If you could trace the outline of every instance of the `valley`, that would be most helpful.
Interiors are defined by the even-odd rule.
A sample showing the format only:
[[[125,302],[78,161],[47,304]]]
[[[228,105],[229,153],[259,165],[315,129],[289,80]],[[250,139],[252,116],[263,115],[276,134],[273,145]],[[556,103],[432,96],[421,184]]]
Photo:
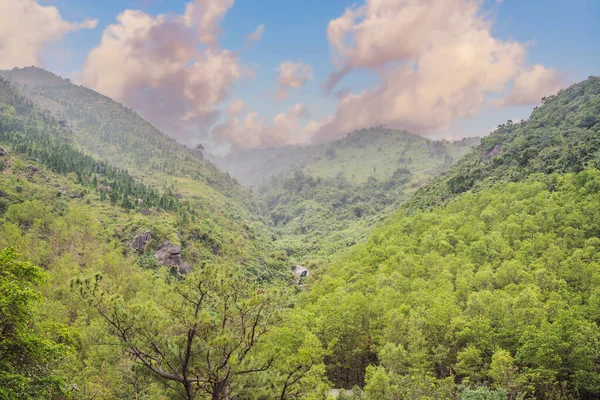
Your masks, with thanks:
[[[502,123],[489,137],[437,142],[406,132],[378,127],[360,130],[327,144],[254,150],[218,157],[180,145],[120,104],[41,69],[27,68],[0,72],[0,252],[3,329],[10,333],[2,338],[5,371],[0,376],[0,398],[13,398],[19,389],[32,399],[201,398],[287,399],[326,399],[332,387],[353,391],[338,398],[365,399],[470,398],[593,398],[598,392],[600,329],[598,325],[598,196],[600,140],[600,78],[593,77],[545,99],[526,121]],[[309,276],[296,278],[291,270],[298,264],[308,268]],[[18,361],[20,352],[27,354],[27,362]]]

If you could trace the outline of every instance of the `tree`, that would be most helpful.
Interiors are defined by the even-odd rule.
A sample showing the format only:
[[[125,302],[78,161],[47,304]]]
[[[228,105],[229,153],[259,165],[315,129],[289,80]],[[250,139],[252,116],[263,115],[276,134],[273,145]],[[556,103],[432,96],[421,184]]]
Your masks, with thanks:
[[[234,275],[226,275],[209,267],[190,274],[180,281],[156,283],[156,303],[143,298],[127,301],[108,284],[102,284],[102,277],[98,275],[92,279],[73,281],[73,285],[107,323],[111,334],[119,340],[133,359],[169,385],[173,383],[185,399],[194,400],[200,392],[209,394],[213,400],[230,399],[243,389],[243,376],[265,371],[273,365],[273,358],[262,356],[256,350],[264,335],[279,322],[283,298],[282,292],[260,287]]]
[[[9,248],[0,252],[0,399],[27,399],[56,398],[63,393],[63,380],[53,373],[53,365],[67,348],[46,338],[39,333],[32,318],[32,314],[36,306],[42,299],[35,287],[47,280],[47,275],[38,267],[30,263],[21,261],[14,248]]]

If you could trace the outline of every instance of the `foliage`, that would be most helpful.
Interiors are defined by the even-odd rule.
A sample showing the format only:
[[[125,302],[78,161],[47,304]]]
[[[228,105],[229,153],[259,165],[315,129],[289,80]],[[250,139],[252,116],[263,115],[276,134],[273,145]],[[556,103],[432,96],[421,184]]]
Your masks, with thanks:
[[[41,332],[33,316],[42,299],[35,287],[47,280],[47,275],[37,266],[20,260],[14,248],[7,248],[0,252],[0,399],[23,399],[58,398],[64,394],[64,381],[53,371],[53,366],[66,351],[66,347],[53,341]]]
[[[4,398],[165,399],[175,398],[324,399],[330,387],[355,388],[340,398],[369,399],[567,399],[600,397],[600,190],[599,151],[600,79],[592,78],[546,99],[527,122],[504,124],[469,155],[428,184],[425,179],[448,168],[472,142],[437,142],[380,127],[355,132],[332,144],[277,149],[261,168],[279,176],[251,195],[234,180],[151,126],[132,111],[96,93],[33,67],[2,72],[28,97],[24,98],[4,81],[0,82],[0,142],[11,153],[2,157],[0,180],[0,248],[19,246],[23,262],[11,249],[0,252],[0,368],[0,393]],[[180,257],[192,266],[188,276],[160,264],[154,252],[167,245],[182,249]],[[293,283],[288,268],[294,261],[316,261],[302,287]],[[132,249],[134,238],[150,234],[142,249]],[[410,201],[396,215],[386,219],[406,198]],[[256,150],[250,160],[265,156]]]
[[[261,360],[254,350],[271,327],[277,323],[281,303],[277,294],[268,289],[248,284],[246,280],[207,268],[187,276],[181,281],[164,285],[159,279],[155,280],[155,293],[159,299],[150,303],[143,293],[140,299],[126,299],[101,286],[101,277],[97,275],[91,280],[74,280],[75,288],[108,324],[109,330],[121,343],[134,360],[154,373],[157,377],[180,385],[181,395],[190,400],[208,392],[212,399],[225,399],[241,391],[240,377],[265,371],[271,367],[273,359]]]
[[[365,239],[373,226],[395,211],[414,191],[431,177],[447,168],[475,143],[478,139],[466,139],[457,142],[431,141],[408,133],[379,128],[354,132],[326,147],[317,145],[296,149],[306,156],[303,169],[281,173],[259,187],[257,191],[274,226],[279,247],[298,262],[307,263],[322,262],[341,249],[351,246]],[[269,149],[272,155],[260,158],[266,165],[257,167],[259,171],[276,160],[287,162],[279,153],[286,155],[289,148]],[[231,155],[227,159],[234,162],[243,162],[255,152],[248,152],[238,155]],[[253,177],[261,176],[258,171]]]
[[[306,295],[305,305],[313,314],[310,318],[321,322],[314,331],[333,350],[328,362],[329,378],[344,387],[359,383],[366,369],[367,390],[380,393],[376,387],[392,387],[391,381],[406,391],[406,380],[430,375],[436,385],[448,378],[463,383],[493,385],[509,394],[526,393],[541,398],[552,396],[597,396],[600,392],[600,330],[597,324],[597,283],[600,278],[600,248],[597,236],[600,229],[599,171],[589,170],[578,174],[535,176],[523,182],[495,186],[475,194],[467,194],[441,208],[406,216],[401,213],[375,232],[366,244],[356,246],[350,254],[334,264],[314,282],[311,292]],[[375,363],[382,365],[376,369],[367,365]]]

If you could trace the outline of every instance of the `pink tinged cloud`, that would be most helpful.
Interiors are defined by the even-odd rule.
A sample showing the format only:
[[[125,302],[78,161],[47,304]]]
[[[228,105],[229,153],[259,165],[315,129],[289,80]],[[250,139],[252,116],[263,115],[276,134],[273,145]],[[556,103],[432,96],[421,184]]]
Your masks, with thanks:
[[[187,5],[185,13],[183,18],[186,25],[190,27],[195,27],[198,33],[198,40],[202,43],[210,47],[214,48],[218,47],[218,38],[223,32],[220,24],[225,14],[234,4],[234,0],[195,0]]]
[[[183,16],[166,15],[151,16],[141,11],[127,10],[117,17],[117,23],[109,26],[104,31],[100,44],[89,53],[79,78],[83,84],[138,110],[140,114],[171,134],[185,141],[193,141],[194,137],[206,135],[208,129],[219,117],[218,105],[227,98],[235,82],[247,72],[240,64],[237,55],[230,51],[218,48],[217,39],[220,32],[219,21],[234,1],[198,0],[189,4]]]
[[[564,81],[563,76],[551,68],[547,68],[539,64],[534,65],[534,66],[523,71],[517,76],[509,93],[500,101],[499,105],[505,107],[536,104],[541,102],[541,98],[555,93],[564,86]]]
[[[0,69],[9,69],[14,67],[31,66],[29,65],[44,66],[40,56],[45,45],[58,42],[69,33],[84,29],[94,29],[97,25],[97,20],[86,19],[82,22],[74,23],[63,20],[58,9],[52,6],[42,6],[33,0],[0,0]]]
[[[364,5],[346,10],[342,16],[330,22],[327,32],[336,70],[325,85],[331,91],[345,75],[359,68],[368,68],[378,72],[381,82],[377,86],[356,94],[345,94],[341,96],[330,122],[323,125],[314,139],[318,141],[330,139],[357,128],[382,124],[425,134],[442,132],[456,119],[474,117],[488,101],[490,93],[503,94],[512,83],[512,91],[506,96],[503,106],[537,102],[541,93],[554,91],[561,86],[561,78],[554,70],[540,65],[529,68],[525,65],[526,47],[519,42],[494,38],[491,33],[492,23],[482,15],[481,2],[470,0],[367,0]]]
[[[313,76],[313,70],[311,65],[303,63],[295,63],[290,61],[286,61],[281,63],[277,69],[278,71],[278,77],[279,89],[276,96],[281,99],[285,99],[288,96],[287,89],[298,89],[304,86]]]
[[[241,114],[242,112],[246,111],[247,107],[244,101],[239,99],[235,99],[237,100],[231,100],[229,104],[226,111],[228,116],[237,116]]]
[[[262,24],[257,27],[255,31],[251,33],[246,36],[246,40],[253,42],[259,42],[262,38],[262,36],[264,32],[265,26]]]

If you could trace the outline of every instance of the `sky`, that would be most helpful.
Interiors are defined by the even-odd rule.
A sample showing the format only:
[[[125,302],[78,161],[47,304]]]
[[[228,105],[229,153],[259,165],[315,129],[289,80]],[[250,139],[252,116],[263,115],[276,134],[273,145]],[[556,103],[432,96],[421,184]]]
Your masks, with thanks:
[[[600,1],[594,0],[325,0],[103,0],[0,0],[0,69],[37,65],[105,94],[137,110],[144,117],[182,143],[192,146],[201,143],[214,152],[333,140],[355,130],[380,125],[414,132],[428,137],[452,139],[487,135],[498,123],[526,118],[540,99],[589,76],[600,75]]]

